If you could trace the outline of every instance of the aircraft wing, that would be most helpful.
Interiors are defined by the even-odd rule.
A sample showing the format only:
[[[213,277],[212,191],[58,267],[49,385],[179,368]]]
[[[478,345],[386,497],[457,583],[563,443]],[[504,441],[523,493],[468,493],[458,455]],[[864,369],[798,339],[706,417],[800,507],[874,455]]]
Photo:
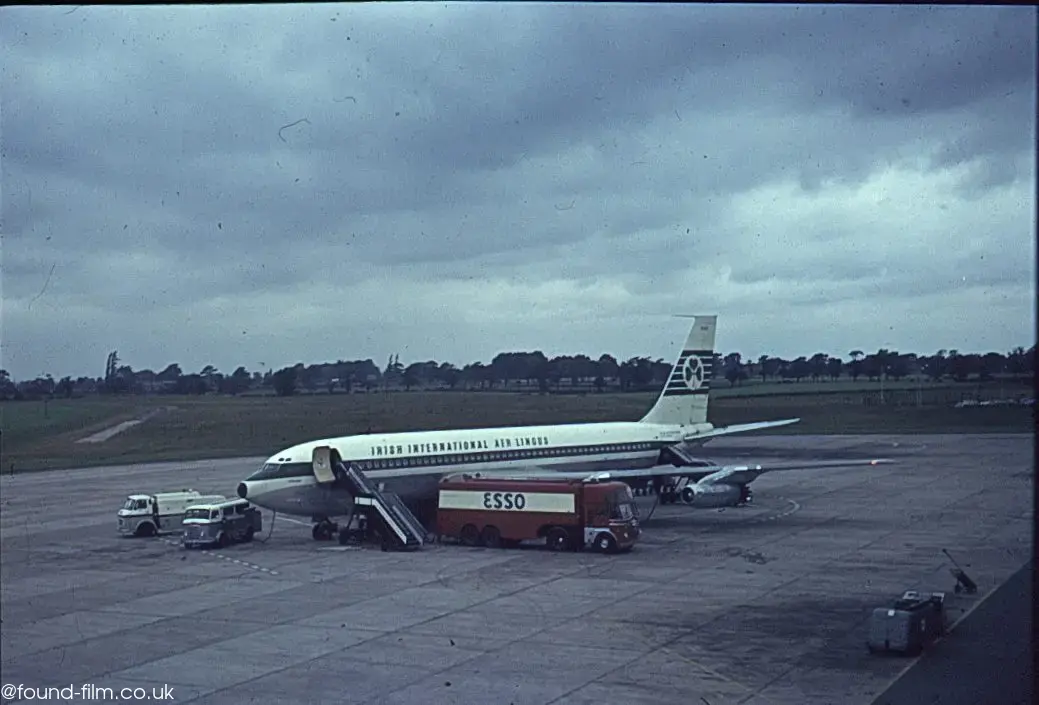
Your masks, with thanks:
[[[801,418],[783,419],[782,420],[747,423],[714,428],[708,431],[688,436],[684,439],[687,442],[698,442],[707,440],[711,438],[722,436],[790,425],[799,422]]]
[[[504,475],[495,473],[495,477],[507,477],[513,479],[575,479],[622,480],[647,480],[657,477],[684,477],[695,478],[705,484],[748,484],[767,472],[839,467],[873,466],[893,463],[887,459],[858,460],[836,460],[790,463],[734,465],[709,465],[694,467],[681,467],[671,468],[659,466],[647,468],[596,472],[561,472],[548,469],[542,470],[521,471]]]
[[[873,466],[890,464],[894,461],[887,459],[877,459],[863,460],[838,460],[802,462],[786,464],[778,463],[770,465],[744,465],[722,466],[707,475],[700,480],[700,484],[748,484],[767,472],[843,467]]]

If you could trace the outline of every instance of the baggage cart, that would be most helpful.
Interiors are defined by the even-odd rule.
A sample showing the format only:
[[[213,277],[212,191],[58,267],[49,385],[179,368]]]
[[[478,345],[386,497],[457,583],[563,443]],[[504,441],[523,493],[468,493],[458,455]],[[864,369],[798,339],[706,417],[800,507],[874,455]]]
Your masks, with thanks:
[[[867,645],[870,653],[892,652],[912,656],[918,655],[941,636],[945,629],[944,592],[925,593],[907,591],[889,607],[875,608],[871,615]]]

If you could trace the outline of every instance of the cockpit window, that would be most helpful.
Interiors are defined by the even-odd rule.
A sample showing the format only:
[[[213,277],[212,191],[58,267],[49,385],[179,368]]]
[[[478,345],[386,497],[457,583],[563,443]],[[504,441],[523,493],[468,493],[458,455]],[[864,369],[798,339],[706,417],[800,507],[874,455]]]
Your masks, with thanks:
[[[281,478],[302,477],[310,476],[313,471],[311,463],[267,463],[247,478],[247,480],[260,480]]]

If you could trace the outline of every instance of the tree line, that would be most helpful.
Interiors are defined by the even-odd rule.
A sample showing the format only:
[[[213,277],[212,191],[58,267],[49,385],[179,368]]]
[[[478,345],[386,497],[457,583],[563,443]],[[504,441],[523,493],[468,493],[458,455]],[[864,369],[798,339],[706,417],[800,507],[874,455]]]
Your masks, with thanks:
[[[586,355],[548,357],[541,352],[502,352],[489,363],[473,362],[460,368],[449,362],[424,361],[403,365],[395,354],[381,368],[371,359],[288,366],[277,370],[250,371],[243,365],[226,374],[209,364],[196,373],[185,373],[176,362],[157,372],[124,365],[115,350],[107,356],[104,377],[63,377],[56,381],[51,374],[15,382],[5,370],[0,370],[0,399],[17,400],[107,394],[215,394],[234,395],[264,393],[288,396],[300,393],[347,393],[418,389],[536,391],[544,393],[575,391],[648,391],[662,388],[674,361],[637,356],[621,362],[608,353],[594,359]],[[1035,372],[1035,345],[1026,350],[1018,346],[1006,354],[997,352],[960,354],[957,350],[941,350],[926,356],[883,349],[867,354],[860,350],[850,351],[847,360],[822,353],[791,359],[765,355],[745,361],[739,352],[713,355],[714,387],[720,384],[739,385],[749,380],[826,382],[841,379],[898,380],[917,375],[933,381],[985,381],[999,375],[1025,379]]]

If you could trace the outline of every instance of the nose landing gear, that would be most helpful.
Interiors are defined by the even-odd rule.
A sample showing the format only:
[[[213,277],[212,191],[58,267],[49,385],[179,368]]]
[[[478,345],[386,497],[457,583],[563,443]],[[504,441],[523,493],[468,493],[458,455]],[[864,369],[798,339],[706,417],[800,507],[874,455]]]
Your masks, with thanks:
[[[314,526],[312,530],[312,536],[315,541],[330,541],[337,532],[339,528],[337,524],[326,518],[321,518]]]

